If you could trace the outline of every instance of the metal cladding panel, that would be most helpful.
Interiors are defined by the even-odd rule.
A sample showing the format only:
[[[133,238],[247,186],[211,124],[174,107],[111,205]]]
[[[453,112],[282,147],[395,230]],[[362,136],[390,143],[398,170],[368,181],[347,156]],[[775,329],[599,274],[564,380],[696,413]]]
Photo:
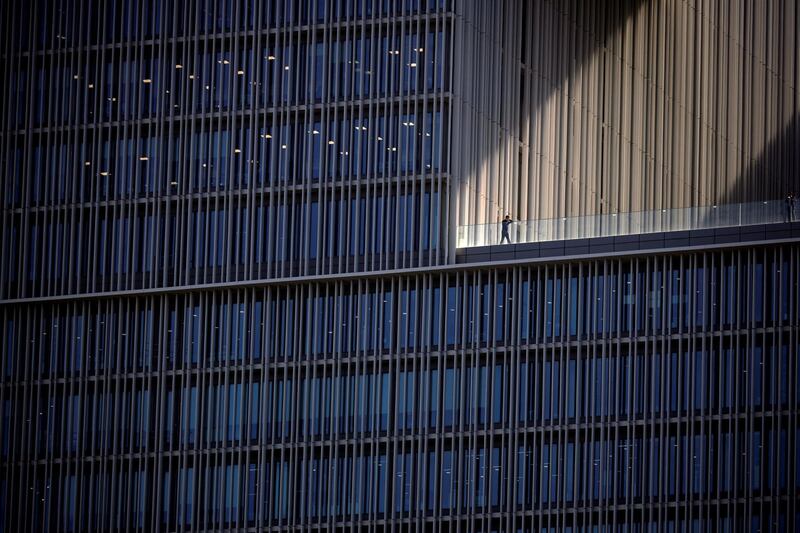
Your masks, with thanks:
[[[453,182],[457,192],[452,199],[456,226],[494,222],[507,213],[518,221],[780,199],[800,188],[800,102],[797,84],[800,61],[800,11],[796,2],[788,0],[761,4],[742,0],[720,1],[654,1],[641,0],[596,2],[543,0],[456,3],[456,57],[453,84]]]

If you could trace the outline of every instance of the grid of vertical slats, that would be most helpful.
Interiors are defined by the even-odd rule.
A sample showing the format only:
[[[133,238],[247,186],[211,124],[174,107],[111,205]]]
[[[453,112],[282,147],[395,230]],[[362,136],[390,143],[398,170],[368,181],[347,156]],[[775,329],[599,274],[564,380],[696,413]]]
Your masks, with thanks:
[[[798,185],[796,141],[798,12],[795,3],[647,2],[384,0],[31,1],[3,3],[0,121],[2,240],[0,290],[0,313],[0,531],[395,531],[798,530],[799,432],[800,252],[794,243],[715,251],[396,274],[397,269],[452,263],[456,224],[489,221],[506,209],[517,219],[671,207],[777,196]],[[363,279],[282,279],[370,271]],[[233,287],[237,281],[273,280],[258,287]],[[133,290],[171,288],[154,295],[131,294]],[[63,295],[59,303],[23,300]]]
[[[356,527],[380,531],[386,524],[447,530],[444,520],[477,530],[520,531],[597,525],[686,529],[695,523],[712,529],[737,531],[752,523],[771,530],[795,530],[800,467],[794,450],[798,448],[800,256],[796,246],[768,246],[753,249],[546,264],[443,274],[381,276],[360,280],[11,307],[2,308],[2,494],[9,507],[2,519],[7,531],[151,530],[263,528],[288,529]]]
[[[800,191],[800,83],[800,10],[795,0],[761,3],[744,0],[661,1],[647,0],[588,2],[581,0],[545,0],[513,2],[457,2],[456,53],[460,59],[453,80],[453,179],[459,184],[456,226],[493,222],[507,212],[515,219],[528,220],[783,199],[789,191]]]
[[[117,11],[135,7],[123,2],[12,4],[3,7],[9,20],[20,22],[5,37],[5,106],[2,116],[3,220],[0,292],[4,298],[55,295],[441,264],[445,259],[450,234],[444,230],[447,182],[451,16],[445,2],[239,2],[147,3],[122,21]]]

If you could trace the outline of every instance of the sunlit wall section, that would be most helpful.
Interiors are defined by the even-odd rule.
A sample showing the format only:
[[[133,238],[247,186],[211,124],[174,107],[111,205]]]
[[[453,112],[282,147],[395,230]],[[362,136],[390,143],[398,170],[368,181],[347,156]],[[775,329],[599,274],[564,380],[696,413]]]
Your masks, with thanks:
[[[453,225],[471,224],[496,220],[508,211],[516,217],[516,199],[519,195],[518,146],[516,127],[519,105],[519,44],[523,29],[518,19],[522,4],[514,1],[495,2],[459,2],[455,5],[453,91],[452,138],[451,166],[454,188],[451,196]]]
[[[520,199],[520,210],[526,219],[705,205],[778,198],[800,184],[798,173],[798,11],[796,1],[762,2],[662,1],[596,3],[543,1],[530,4],[530,14],[523,19],[528,30],[523,55],[523,89],[520,128],[522,170],[519,181],[527,183],[529,193]]]
[[[800,189],[798,69],[800,64],[800,16],[796,1],[785,0],[763,3],[740,1],[628,1],[598,2],[546,1],[495,3],[489,6],[463,2],[455,50],[466,57],[453,85],[463,127],[454,129],[454,140],[461,149],[452,162],[461,181],[461,223],[496,221],[498,213],[509,212],[521,220],[707,205],[782,198],[787,191]]]

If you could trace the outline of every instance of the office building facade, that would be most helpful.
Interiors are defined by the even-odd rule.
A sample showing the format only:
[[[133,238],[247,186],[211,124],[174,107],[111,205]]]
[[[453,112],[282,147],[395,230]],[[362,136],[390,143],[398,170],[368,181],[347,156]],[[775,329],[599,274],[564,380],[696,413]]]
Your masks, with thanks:
[[[461,249],[456,231],[510,213],[516,220],[566,219],[775,200],[800,187],[797,142],[800,11],[793,1],[772,2],[762,11],[749,2],[485,2],[458,0],[220,1],[38,2],[4,5],[2,171],[0,530],[9,532],[58,531],[795,531],[800,525],[800,365],[800,225],[791,221],[715,229]]]

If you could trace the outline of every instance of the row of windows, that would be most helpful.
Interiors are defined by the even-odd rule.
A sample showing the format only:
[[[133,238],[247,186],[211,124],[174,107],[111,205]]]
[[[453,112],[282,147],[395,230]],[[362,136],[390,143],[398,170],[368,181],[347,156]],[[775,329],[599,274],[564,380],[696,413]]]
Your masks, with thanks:
[[[80,65],[40,66],[30,70],[15,70],[8,80],[12,105],[7,128],[91,123],[113,120],[128,120],[167,115],[171,116],[292,105],[405,95],[421,92],[437,92],[447,88],[446,35],[443,31],[413,32],[406,30],[384,36],[367,34],[347,40],[278,44],[254,48],[251,43],[233,50],[212,51],[213,45],[200,51],[188,46],[170,50],[169,55],[177,59],[166,60],[166,53],[143,58],[138,51],[127,59],[93,54],[83,57]]]
[[[57,50],[99,44],[160,38],[202,35],[223,32],[242,31],[357,20],[366,18],[391,17],[438,12],[448,8],[449,0],[340,0],[333,2],[326,0],[272,0],[266,3],[255,0],[197,0],[187,5],[155,0],[142,1],[118,0],[112,2],[71,0],[51,4],[45,3],[33,8],[24,4],[14,12],[11,46],[18,51],[49,49]]]
[[[800,440],[792,410],[800,399],[792,384],[800,381],[796,342],[797,249],[771,246],[744,250],[514,268],[446,276],[428,275],[177,296],[3,308],[2,451],[9,465],[0,488],[30,515],[65,528],[103,529],[116,519],[146,530],[160,520],[168,528],[271,524],[277,527],[356,516],[364,519],[517,510],[559,510],[590,506],[781,495],[797,490]],[[604,316],[638,332],[639,306],[669,300],[656,314],[663,326],[644,325],[641,333],[660,336],[627,340],[616,329],[582,336],[580,325],[596,300],[597,291],[579,292],[574,338],[570,332],[570,278],[616,276],[614,284],[604,284]],[[672,292],[667,281],[656,299],[646,290],[655,273],[674,271],[691,289]],[[121,457],[114,468],[71,469],[71,460],[87,457]],[[561,296],[559,337],[547,315],[548,303]],[[530,314],[536,335],[522,342],[520,317]],[[489,328],[485,338],[466,335],[472,321]],[[525,302],[519,293],[526,281],[540,295]],[[514,345],[514,350],[483,351],[484,344]],[[51,465],[29,478],[33,460]],[[562,279],[559,290],[547,291],[547,280]],[[736,289],[725,289],[730,266]],[[725,302],[738,302],[726,319]],[[670,330],[673,303],[679,319]],[[462,299],[448,299],[451,286]],[[129,453],[138,463],[125,467]],[[455,432],[443,440],[430,436]]]
[[[38,436],[34,452],[39,456],[57,457],[76,454],[102,454],[292,441],[302,435],[305,441],[372,435],[458,431],[491,427],[538,427],[613,419],[624,420],[669,416],[718,415],[742,411],[783,410],[800,403],[800,396],[790,391],[789,381],[800,382],[800,366],[788,357],[800,347],[784,345],[770,349],[764,358],[761,346],[737,352],[732,350],[608,357],[568,359],[522,358],[519,363],[475,361],[475,356],[433,362],[426,370],[419,361],[359,373],[345,367],[335,372],[323,367],[275,375],[260,371],[236,372],[224,377],[208,374],[171,378],[157,385],[153,380],[131,381],[118,391],[114,382],[99,381],[79,393],[70,386],[38,386],[33,411],[39,413],[17,428]],[[7,430],[12,412],[20,412],[21,406],[7,399],[4,409]],[[6,458],[10,452],[7,439],[2,450]]]
[[[424,109],[432,104],[421,102],[419,113],[395,114],[393,110],[385,109],[384,114],[355,118],[343,113],[326,113],[326,122],[297,115],[294,122],[275,122],[254,129],[245,123],[236,128],[222,127],[205,131],[180,131],[166,139],[158,135],[134,138],[116,137],[117,130],[102,130],[78,143],[38,144],[32,148],[27,179],[7,180],[5,187],[5,207],[36,206],[215,191],[235,190],[324,181],[334,182],[355,178],[392,178],[400,175],[434,173],[447,169],[443,113]],[[9,175],[20,176],[26,174],[22,146],[14,149],[6,163]]]
[[[800,451],[789,452],[790,441],[798,442],[800,431],[755,431],[748,433],[721,432],[715,435],[671,436],[641,439],[602,439],[586,442],[539,438],[518,444],[456,449],[446,445],[426,450],[397,445],[381,451],[348,449],[346,454],[316,453],[293,457],[289,452],[267,451],[261,460],[253,461],[255,454],[166,459],[156,464],[121,463],[112,476],[101,468],[76,474],[73,468],[63,466],[45,478],[41,470],[34,483],[37,513],[42,520],[64,520],[72,530],[80,506],[80,515],[97,526],[121,519],[136,529],[142,529],[154,519],[169,529],[185,526],[210,527],[263,524],[267,525],[310,524],[335,518],[434,516],[517,509],[530,510],[636,502],[681,502],[688,498],[759,496],[776,495],[800,488]],[[111,513],[122,506],[108,497],[123,494],[129,505],[118,518]]]
[[[151,206],[138,206],[139,213],[121,213],[108,210],[94,210],[94,217],[60,219],[43,226],[33,222],[21,240],[16,227],[7,227],[4,232],[8,249],[20,251],[19,255],[9,254],[4,257],[7,295],[15,292],[14,287],[23,282],[34,294],[54,283],[76,290],[107,289],[123,285],[141,287],[152,281],[147,275],[169,278],[175,284],[179,273],[187,274],[189,283],[240,277],[247,267],[255,268],[252,278],[266,275],[268,266],[288,262],[304,262],[308,271],[319,262],[321,270],[329,271],[339,267],[334,261],[340,258],[361,258],[378,254],[425,253],[439,249],[441,225],[441,194],[435,189],[426,191],[421,187],[415,192],[399,192],[379,196],[311,198],[289,197],[283,205],[262,205],[232,209],[210,207],[202,200],[188,212],[163,214]],[[187,244],[190,252],[179,255],[174,252]],[[264,203],[274,197],[265,195],[260,198]]]
[[[194,303],[180,298],[149,306],[155,311],[146,319],[155,333],[141,341],[154,355],[169,348],[170,360],[182,365],[197,365],[200,337],[206,346],[213,326],[226,328],[232,319],[246,330],[251,343],[231,347],[229,336],[224,347],[207,353],[203,365],[257,357],[298,360],[361,352],[412,351],[474,345],[533,344],[592,339],[607,336],[634,336],[673,333],[726,331],[744,328],[796,324],[800,291],[797,250],[758,249],[712,254],[676,256],[605,262],[601,261],[488,272],[468,272],[455,276],[427,276],[335,285],[301,286],[231,294],[233,301],[201,299]],[[231,212],[192,213],[190,228],[181,227],[180,242],[193,242],[193,253],[161,264],[180,266],[216,266],[302,257],[320,259],[375,250],[410,250],[412,246],[434,247],[439,243],[435,234],[423,235],[441,220],[434,204],[439,195],[426,193],[415,197],[401,195],[394,200],[335,202],[292,213],[282,207],[237,212],[256,215],[256,230],[248,230],[247,218],[234,219]],[[142,243],[165,243],[168,250],[176,240],[176,223],[156,226],[153,218],[141,217],[133,221],[120,220],[104,229],[100,249],[90,249],[89,258],[106,262],[91,269],[80,259],[72,273],[109,274],[153,271],[158,266],[141,260],[162,252]],[[27,237],[27,279],[48,279],[34,256],[42,256],[50,269],[67,250],[66,241],[42,240],[34,230]],[[125,310],[99,307],[79,310],[73,320],[81,320],[81,327],[104,329],[94,322],[122,320]],[[395,235],[372,233],[372,229],[395,224]],[[45,315],[37,328],[44,333],[53,327]],[[359,222],[342,227],[338,213]],[[278,238],[271,242],[265,229],[272,225]],[[419,240],[410,239],[409,229],[419,231]],[[42,340],[35,335],[29,340],[35,344]],[[92,235],[83,232],[83,243]],[[125,367],[136,364],[131,358]]]

